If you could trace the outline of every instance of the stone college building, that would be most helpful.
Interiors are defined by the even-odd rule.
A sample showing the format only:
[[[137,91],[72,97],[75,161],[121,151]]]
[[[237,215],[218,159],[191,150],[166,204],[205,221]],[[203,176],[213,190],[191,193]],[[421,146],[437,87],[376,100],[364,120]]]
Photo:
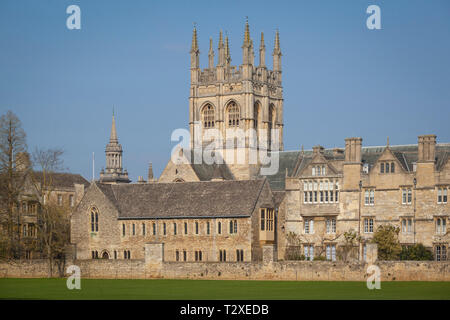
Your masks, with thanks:
[[[191,81],[189,101],[189,129],[191,136],[190,148],[177,148],[178,161],[169,160],[160,177],[155,179],[150,163],[147,180],[140,177],[136,183],[130,183],[127,172],[123,170],[123,152],[118,140],[115,120],[113,115],[110,140],[106,147],[106,168],[101,171],[99,180],[90,184],[71,217],[71,238],[77,259],[144,259],[146,243],[161,244],[164,261],[228,261],[261,261],[264,249],[271,245],[274,257],[280,260],[292,259],[292,252],[296,252],[311,260],[320,256],[329,260],[343,259],[344,233],[353,230],[362,239],[354,245],[352,259],[364,260],[367,254],[366,245],[380,225],[389,224],[400,227],[399,240],[405,246],[421,243],[434,252],[436,261],[447,260],[450,237],[447,230],[450,212],[448,197],[450,181],[450,143],[437,143],[435,135],[421,135],[415,145],[390,145],[388,140],[385,146],[363,146],[362,138],[345,138],[345,148],[327,149],[318,145],[311,150],[283,151],[283,98],[280,38],[277,30],[273,52],[273,70],[269,70],[265,63],[266,50],[263,33],[260,38],[258,65],[255,61],[254,45],[247,22],[244,34],[242,64],[238,67],[231,65],[229,41],[220,34],[216,65],[212,39],[208,55],[208,68],[200,69],[197,32],[194,27],[191,50]],[[212,139],[208,133],[214,131],[224,137],[214,148],[216,163],[192,161]],[[263,175],[261,169],[266,166],[260,159],[252,163],[250,153],[263,150],[279,162],[276,174]],[[255,141],[266,140],[265,144],[255,144],[246,136],[240,144],[228,145],[235,138],[229,134],[237,130],[258,132]],[[227,150],[240,151],[245,161],[236,161],[237,151],[231,159],[226,155]]]

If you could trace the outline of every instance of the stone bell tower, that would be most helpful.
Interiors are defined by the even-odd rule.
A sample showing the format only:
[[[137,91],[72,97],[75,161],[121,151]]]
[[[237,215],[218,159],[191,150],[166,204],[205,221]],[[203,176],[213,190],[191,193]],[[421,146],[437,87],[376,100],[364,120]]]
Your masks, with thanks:
[[[240,152],[240,160],[244,154],[244,163],[235,158],[232,164],[224,154],[223,157],[237,179],[248,179],[255,175],[253,164],[249,155],[250,150],[263,149],[270,151],[283,150],[283,98],[280,39],[279,32],[276,32],[273,53],[273,70],[268,69],[266,65],[266,49],[263,32],[261,35],[259,49],[259,66],[255,62],[254,45],[250,33],[250,28],[247,20],[245,27],[242,47],[243,57],[242,64],[238,67],[231,65],[231,60],[229,40],[227,35],[224,42],[222,31],[219,33],[218,54],[217,63],[214,67],[214,57],[213,40],[210,39],[208,55],[208,68],[201,69],[199,63],[199,50],[196,27],[194,27],[190,54],[191,68],[191,80],[189,102],[189,123],[191,138],[191,149],[203,148],[211,142],[210,132],[218,132],[223,139],[219,144],[218,151],[225,152],[231,148]],[[256,134],[256,144],[246,137],[238,143],[232,133],[240,131],[246,133],[252,128]],[[226,143],[232,139],[235,143],[233,147]]]
[[[106,170],[102,169],[100,173],[100,183],[129,183],[128,172],[123,170],[122,164],[122,160],[123,152],[121,144],[119,144],[117,134],[115,120],[113,113],[112,120],[112,125],[111,129],[110,140],[106,147],[105,151],[106,157]]]

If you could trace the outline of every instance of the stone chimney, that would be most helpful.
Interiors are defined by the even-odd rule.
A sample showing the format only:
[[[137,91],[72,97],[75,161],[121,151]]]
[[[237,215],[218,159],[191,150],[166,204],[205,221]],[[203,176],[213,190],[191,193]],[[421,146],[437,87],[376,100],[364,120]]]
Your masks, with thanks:
[[[143,178],[142,176],[138,176],[138,181],[136,182],[143,184],[141,183],[146,183],[146,182]]]
[[[420,135],[422,136],[418,136],[418,162],[434,162],[435,160],[436,139],[436,135]]]
[[[351,138],[345,138],[345,159],[343,169],[344,178],[343,179],[343,190],[359,190],[359,183],[361,179],[361,164],[362,156],[361,158],[362,142],[362,138],[356,137]]]
[[[324,147],[319,145],[315,145],[317,146],[313,146],[313,153],[315,154],[322,153],[322,155],[324,151]]]
[[[333,151],[333,156],[338,156],[344,154],[344,150],[340,148],[335,148],[331,151]]]
[[[346,138],[345,141],[346,145],[345,146],[345,162],[350,163],[360,163],[361,161],[362,138],[358,137],[354,137],[350,138]]]
[[[154,182],[155,181],[152,167],[152,163],[150,161],[148,171],[148,177],[147,182],[150,183]]]

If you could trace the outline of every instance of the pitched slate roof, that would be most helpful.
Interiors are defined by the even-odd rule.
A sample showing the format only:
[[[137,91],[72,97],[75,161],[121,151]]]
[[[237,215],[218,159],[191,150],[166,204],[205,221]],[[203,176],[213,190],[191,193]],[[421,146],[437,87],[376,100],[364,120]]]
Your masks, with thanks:
[[[218,174],[225,180],[234,180],[234,177],[229,168],[222,160],[222,164],[218,164],[214,163],[212,164],[208,164],[203,161],[199,164],[195,164],[196,155],[199,159],[203,159],[202,154],[198,151],[191,151],[191,166],[200,181],[209,181],[213,178],[219,178]]]
[[[119,218],[126,219],[136,218],[141,219],[164,218],[211,217],[246,217],[251,216],[266,180],[258,179],[257,180],[219,181],[172,183],[126,184],[109,185],[96,183],[99,188],[105,195],[117,208],[119,212]]]
[[[86,179],[79,174],[65,173],[48,173],[47,177],[51,175],[51,176],[53,180],[52,182],[53,188],[73,188],[75,183],[76,184],[83,184],[87,188],[90,184]],[[34,177],[39,181],[42,181],[44,177],[43,172],[39,171],[34,171],[36,172],[33,172]]]
[[[268,181],[272,190],[285,190],[285,184],[286,168],[290,176],[298,160],[299,156],[301,152],[299,151],[282,151],[278,152],[279,160],[279,164],[278,171],[273,175],[265,175]],[[259,177],[264,177],[260,175]],[[268,155],[271,156],[273,155]]]
[[[286,168],[288,171],[288,175],[293,176],[297,175],[310,163],[314,156],[312,149],[302,151],[283,151],[279,152],[279,171],[275,174],[266,176],[272,190],[285,190],[285,185]],[[413,163],[418,161],[418,144],[413,145],[394,145],[389,147],[404,169],[410,173],[413,169]],[[372,167],[383,152],[387,146],[370,146],[366,147],[362,147],[362,162],[369,164],[369,167]],[[440,143],[436,145],[436,169],[440,170],[450,156],[450,143]],[[345,161],[345,152],[335,152],[335,148],[332,148],[323,150],[323,156],[330,161]]]

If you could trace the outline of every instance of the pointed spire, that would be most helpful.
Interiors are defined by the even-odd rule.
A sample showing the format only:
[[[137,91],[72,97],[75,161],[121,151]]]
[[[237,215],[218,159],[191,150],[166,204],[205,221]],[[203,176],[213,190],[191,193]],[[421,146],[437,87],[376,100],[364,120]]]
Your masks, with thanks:
[[[114,114],[114,110],[113,112],[112,119],[112,125],[111,129],[110,142],[113,143],[117,143],[118,141],[116,127]]]
[[[196,24],[194,22],[194,26],[192,38],[191,53],[197,53],[199,51],[198,48],[197,32],[196,28]]]

